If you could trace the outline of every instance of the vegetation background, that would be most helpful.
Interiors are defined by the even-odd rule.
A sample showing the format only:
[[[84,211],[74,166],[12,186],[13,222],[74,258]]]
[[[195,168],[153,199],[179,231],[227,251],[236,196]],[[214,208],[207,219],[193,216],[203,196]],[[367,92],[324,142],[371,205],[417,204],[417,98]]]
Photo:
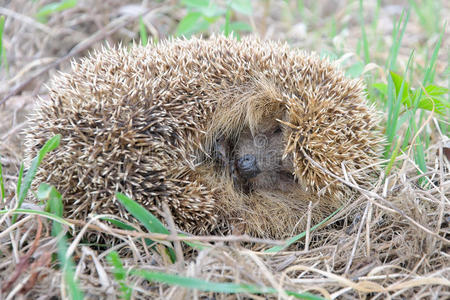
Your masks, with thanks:
[[[201,299],[292,298],[320,299],[325,298],[426,298],[439,299],[450,298],[449,228],[450,210],[449,73],[449,35],[447,27],[450,10],[449,1],[429,0],[364,1],[360,0],[303,1],[247,0],[104,1],[66,0],[59,1],[1,0],[0,5],[0,299],[69,297],[74,299],[123,298]],[[23,159],[21,130],[27,126],[26,115],[32,110],[36,97],[48,98],[45,82],[59,71],[70,71],[70,62],[106,45],[141,43],[147,45],[174,36],[209,35],[213,33],[233,34],[237,37],[253,33],[267,39],[283,40],[294,47],[318,52],[322,56],[338,62],[349,77],[362,77],[366,81],[368,98],[383,115],[383,127],[386,137],[383,172],[372,190],[363,190],[356,201],[307,234],[279,242],[240,237],[182,237],[160,224],[155,228],[148,224],[149,216],[124,196],[117,196],[141,222],[142,227],[132,228],[123,220],[111,225],[95,217],[76,226],[106,232],[120,241],[112,247],[90,243],[73,231],[73,222],[60,218],[61,199],[56,190],[43,185],[36,197],[47,202],[48,213],[24,201],[36,167],[45,154],[58,144],[57,137],[46,145],[35,165],[24,171],[21,163]]]

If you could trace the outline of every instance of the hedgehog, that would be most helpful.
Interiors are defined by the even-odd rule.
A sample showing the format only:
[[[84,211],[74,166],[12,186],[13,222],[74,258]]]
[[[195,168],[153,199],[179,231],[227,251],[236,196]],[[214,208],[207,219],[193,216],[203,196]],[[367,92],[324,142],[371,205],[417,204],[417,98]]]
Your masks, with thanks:
[[[62,134],[60,146],[46,157],[36,175],[35,183],[46,182],[56,187],[63,195],[65,217],[84,220],[90,213],[114,214],[129,219],[128,213],[115,199],[116,191],[127,194],[158,217],[163,217],[162,204],[166,203],[179,230],[196,234],[210,234],[214,232],[238,232],[266,238],[282,238],[305,229],[307,206],[312,203],[312,221],[319,220],[348,201],[353,191],[335,178],[350,176],[355,183],[365,186],[376,177],[382,142],[376,110],[367,102],[361,80],[347,78],[335,64],[312,53],[292,48],[285,43],[265,40],[252,36],[240,39],[217,35],[209,38],[169,39],[156,45],[123,47],[104,47],[78,62],[72,62],[72,72],[58,74],[49,85],[49,99],[39,99],[26,132],[26,153],[28,162],[49,138],[56,134]]]

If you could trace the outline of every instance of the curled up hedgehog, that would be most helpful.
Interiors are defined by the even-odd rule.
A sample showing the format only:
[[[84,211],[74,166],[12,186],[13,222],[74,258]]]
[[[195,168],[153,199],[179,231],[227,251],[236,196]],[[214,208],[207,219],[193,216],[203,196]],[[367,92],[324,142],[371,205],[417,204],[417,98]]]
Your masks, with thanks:
[[[181,230],[194,233],[211,233],[219,228],[239,228],[239,232],[261,237],[282,238],[305,228],[308,203],[313,201],[312,220],[316,223],[348,200],[350,189],[330,175],[349,176],[359,185],[365,185],[373,179],[381,149],[381,139],[374,110],[367,104],[361,81],[349,79],[331,63],[311,54],[289,48],[286,44],[250,37],[239,40],[214,35],[211,39],[171,40],[154,45],[112,48],[104,49],[72,65],[72,73],[58,75],[50,85],[50,99],[39,101],[26,135],[28,159],[35,156],[44,143],[55,134],[62,134],[60,147],[48,154],[37,174],[36,181],[53,184],[63,195],[66,218],[84,219],[90,213],[108,213],[127,217],[127,212],[115,199],[115,192],[124,192],[158,216],[162,216],[162,203],[167,203],[176,224]]]

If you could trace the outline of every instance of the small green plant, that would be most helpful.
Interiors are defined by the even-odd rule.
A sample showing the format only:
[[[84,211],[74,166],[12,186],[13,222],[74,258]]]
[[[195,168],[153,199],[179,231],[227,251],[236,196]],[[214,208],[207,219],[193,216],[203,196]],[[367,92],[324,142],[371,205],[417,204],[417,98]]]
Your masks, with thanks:
[[[127,271],[124,269],[123,264],[117,252],[113,251],[108,254],[107,259],[109,263],[113,268],[113,273],[114,277],[119,284],[120,288],[121,293],[122,291],[121,299],[127,300],[131,299],[131,296],[132,290],[126,283]]]
[[[408,147],[412,147],[415,161],[422,173],[426,173],[425,147],[429,144],[430,138],[429,131],[420,129],[425,125],[425,111],[432,111],[443,118],[447,117],[450,107],[449,101],[447,97],[449,89],[432,84],[434,78],[437,56],[441,44],[445,26],[445,24],[439,39],[430,58],[427,62],[425,68],[425,73],[423,79],[417,88],[411,88],[411,84],[405,80],[413,61],[413,53],[411,53],[404,76],[402,76],[392,71],[395,65],[395,60],[398,50],[399,45],[394,44],[391,53],[390,70],[387,83],[376,83],[372,86],[378,90],[385,104],[388,114],[388,118],[386,126],[386,131],[387,143],[385,151],[385,158],[391,159],[386,169],[386,175],[390,172],[399,150],[406,151]],[[401,125],[407,123],[407,129],[403,137],[400,137],[399,130]],[[422,184],[424,179],[420,178]]]
[[[237,22],[231,21],[233,15],[235,12],[247,15],[252,15],[252,7],[249,0],[231,0],[227,2],[225,7],[219,4],[218,1],[200,0],[181,0],[181,4],[187,8],[187,15],[180,21],[176,30],[176,36],[182,36],[189,37],[194,34],[207,31],[211,25],[224,19],[224,21],[221,27],[222,30],[226,36],[230,35],[233,31],[238,37],[240,32],[251,32],[252,30],[251,26],[245,22]]]
[[[426,173],[426,165],[425,150],[430,140],[430,124],[424,124],[431,111],[441,118],[448,116],[450,105],[447,97],[449,90],[433,83],[435,74],[437,54],[440,48],[445,28],[445,24],[430,58],[426,61],[426,65],[422,67],[424,71],[423,79],[414,89],[411,85],[412,79],[408,80],[405,78],[412,78],[415,65],[413,60],[415,51],[411,52],[405,71],[401,74],[397,67],[398,54],[410,15],[410,10],[403,12],[395,24],[392,38],[393,42],[390,48],[388,58],[385,64],[385,71],[388,75],[387,82],[380,82],[369,75],[365,77],[368,88],[368,95],[371,100],[380,104],[387,113],[387,121],[385,126],[386,144],[384,155],[389,161],[385,169],[386,175],[390,172],[399,153],[411,149],[414,156],[414,160],[419,168],[419,173]],[[363,49],[363,60],[360,60],[346,70],[348,77],[360,76],[370,59],[368,50],[370,47],[368,43],[364,25],[362,1],[359,1],[359,10],[363,40],[359,47]],[[422,183],[425,178],[421,178]]]
[[[409,83],[401,76],[391,71],[389,78],[388,84],[382,83],[373,84],[383,97],[394,100],[388,100],[390,106],[395,103],[394,108],[389,110],[390,121],[388,123],[386,129],[388,141],[385,153],[385,158],[391,158],[391,162],[397,156],[399,147],[405,152],[411,141],[410,140],[417,132],[422,125],[424,120],[424,111],[432,111],[444,117],[448,115],[450,104],[446,97],[449,90],[446,88],[431,84],[424,87],[423,86],[415,89],[411,88]],[[426,172],[424,145],[423,141],[429,141],[429,135],[425,133],[417,136],[414,145],[412,145],[415,149],[415,160],[422,172]],[[405,122],[409,123],[402,145],[398,139],[398,129]],[[423,110],[419,117],[419,123],[416,119],[416,111],[419,109]],[[385,173],[390,171],[392,164],[390,163]]]
[[[444,117],[450,107],[450,103],[445,97],[449,91],[447,88],[442,87],[432,84],[430,84],[422,88],[411,88],[409,83],[400,75],[391,71],[389,76],[392,80],[395,91],[400,97],[400,103],[403,105],[404,109],[417,108],[429,111],[434,111]],[[385,83],[377,83],[373,85],[380,93],[383,98],[387,98],[387,93],[388,85]],[[403,83],[403,89],[401,88]]]
[[[31,166],[24,179],[23,178],[24,166],[22,162],[19,173],[16,191],[16,196],[18,199],[18,206],[12,212],[11,209],[0,210],[0,214],[11,213],[13,214],[13,223],[14,223],[18,214],[38,215],[47,218],[64,225],[69,226],[74,226],[62,218],[62,210],[63,212],[62,203],[59,207],[59,202],[51,201],[47,202],[47,206],[45,211],[26,209],[22,209],[20,208],[31,186],[31,184],[35,176],[37,170],[45,155],[59,146],[60,139],[60,135],[56,135],[45,143],[45,144],[41,149],[38,154],[33,160]],[[47,184],[43,183],[39,187],[36,195],[38,199],[49,200],[50,196],[54,196],[54,194],[49,194],[50,192],[54,193],[54,191],[49,189]],[[4,187],[2,170],[2,166],[0,162],[0,180],[1,196],[4,200]],[[57,214],[51,213],[53,210]],[[22,178],[24,183],[22,185]]]
[[[37,12],[36,17],[37,20],[42,23],[46,23],[48,20],[48,16],[56,12],[60,12],[74,7],[77,5],[77,0],[65,0],[63,1],[50,3],[46,5],[45,5]]]

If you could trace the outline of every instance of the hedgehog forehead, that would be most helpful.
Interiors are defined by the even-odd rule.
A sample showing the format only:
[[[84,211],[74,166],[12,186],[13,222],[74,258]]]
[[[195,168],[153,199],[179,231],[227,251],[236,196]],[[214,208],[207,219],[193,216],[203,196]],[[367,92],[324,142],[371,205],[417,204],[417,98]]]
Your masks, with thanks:
[[[254,110],[249,110],[246,125],[249,129],[253,135],[262,134],[272,131],[280,126],[280,120],[285,120],[287,115],[287,110],[285,105],[281,105],[278,103],[272,103],[272,105],[267,105],[264,107],[257,107],[252,109]]]
[[[277,125],[279,119],[286,119],[285,114],[287,110],[285,103],[283,94],[273,81],[265,78],[253,78],[244,83],[220,90],[210,96],[217,102],[214,112],[209,119],[207,133],[207,140],[212,142],[219,137],[224,137],[230,139],[236,139],[244,128],[249,128],[252,133],[255,134],[264,128]]]

